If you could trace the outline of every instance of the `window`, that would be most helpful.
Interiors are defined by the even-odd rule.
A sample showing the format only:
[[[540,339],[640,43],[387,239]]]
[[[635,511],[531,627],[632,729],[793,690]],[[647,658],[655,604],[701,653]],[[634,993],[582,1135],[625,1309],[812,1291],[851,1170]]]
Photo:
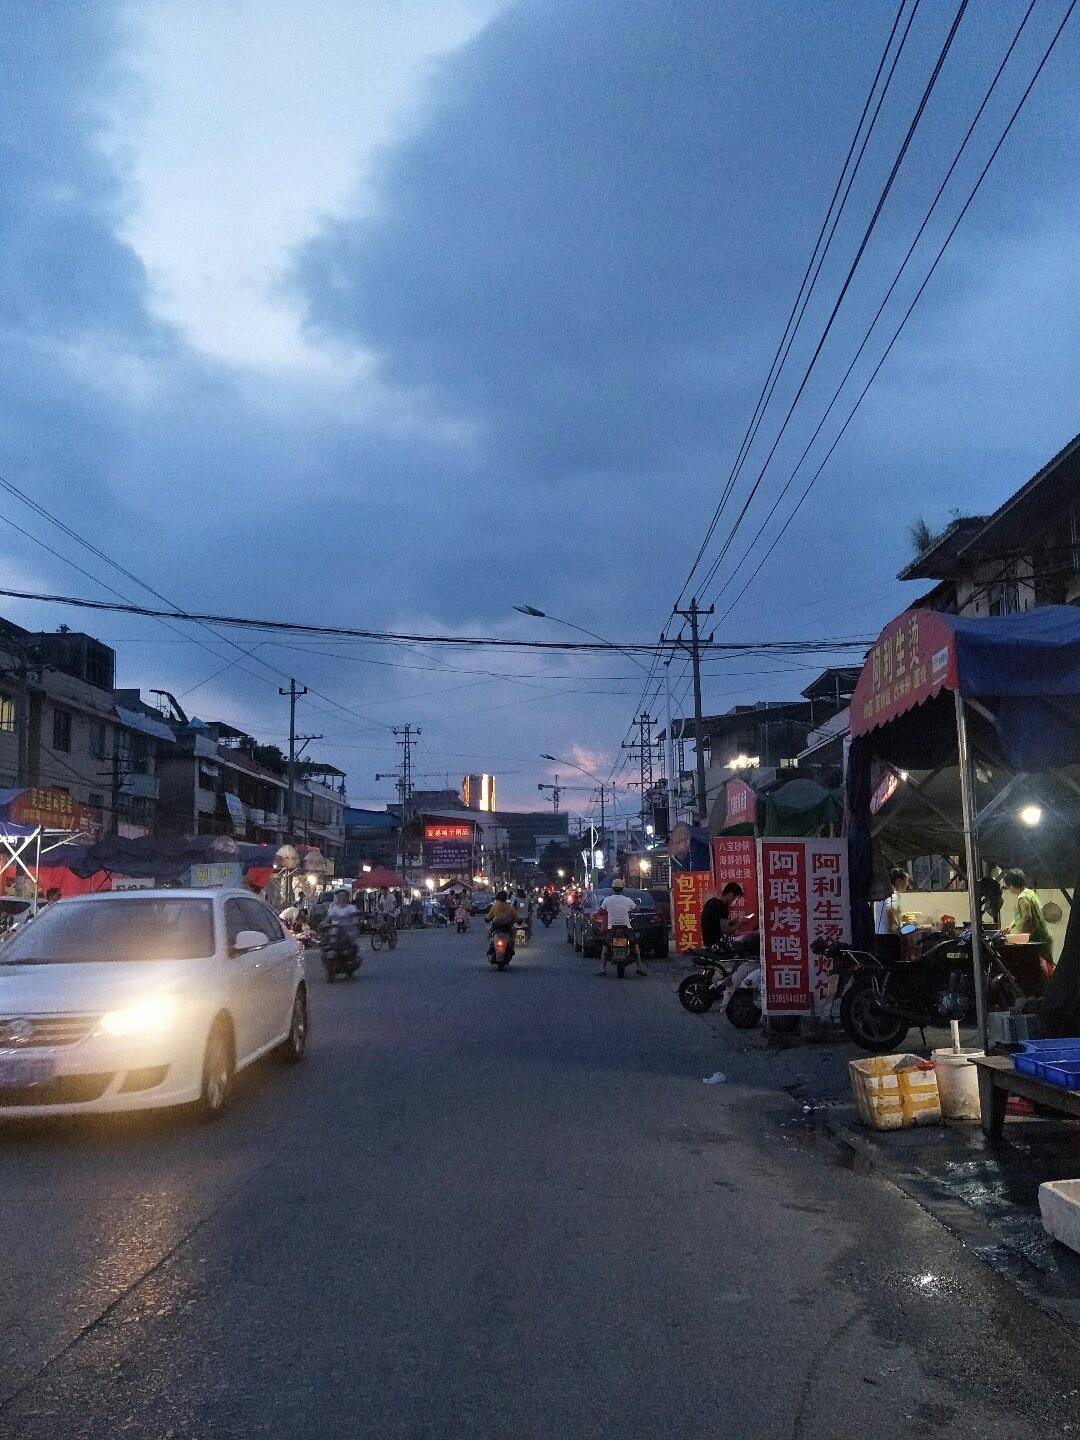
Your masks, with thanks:
[[[990,615],[997,616],[1018,613],[1020,608],[1019,597],[1019,587],[1016,576],[1016,562],[1009,562],[1004,565],[1000,581],[991,585],[988,590],[988,610]]]
[[[91,792],[88,797],[88,805],[92,810],[103,811],[105,802],[103,794]]]
[[[72,725],[72,713],[54,707],[53,716],[53,750],[70,753],[71,749]]]
[[[0,732],[12,732],[15,728],[15,713],[14,700],[8,696],[0,695]]]
[[[90,723],[90,752],[93,759],[99,761],[104,761],[109,758],[108,749],[107,728],[104,722],[95,721]]]
[[[237,937],[242,931],[256,931],[266,935],[270,942],[283,937],[283,932],[267,907],[253,898],[234,898],[226,901],[225,908],[226,936],[230,947],[234,945]]]

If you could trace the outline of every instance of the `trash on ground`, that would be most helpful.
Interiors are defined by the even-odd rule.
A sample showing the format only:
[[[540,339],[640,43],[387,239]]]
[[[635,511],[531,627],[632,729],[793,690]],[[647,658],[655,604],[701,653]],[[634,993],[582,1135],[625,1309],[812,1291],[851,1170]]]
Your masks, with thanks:
[[[726,1082],[726,1076],[723,1072],[717,1071],[712,1076],[703,1078],[703,1083],[708,1084],[721,1084]]]

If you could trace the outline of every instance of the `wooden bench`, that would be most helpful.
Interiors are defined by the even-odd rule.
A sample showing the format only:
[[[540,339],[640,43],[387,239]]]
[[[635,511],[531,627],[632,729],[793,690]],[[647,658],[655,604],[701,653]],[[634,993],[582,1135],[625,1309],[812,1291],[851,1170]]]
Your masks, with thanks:
[[[981,1123],[984,1134],[993,1139],[1001,1138],[1006,1117],[1006,1107],[1011,1094],[1064,1113],[1080,1118],[1080,1091],[1070,1091],[1016,1071],[1011,1058],[1006,1056],[988,1056],[972,1059],[971,1063],[977,1066],[980,1097]]]

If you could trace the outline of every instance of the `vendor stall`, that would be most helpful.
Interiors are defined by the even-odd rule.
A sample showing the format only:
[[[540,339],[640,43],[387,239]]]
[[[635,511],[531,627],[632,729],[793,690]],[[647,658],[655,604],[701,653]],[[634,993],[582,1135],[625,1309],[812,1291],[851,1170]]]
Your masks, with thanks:
[[[1008,817],[1014,845],[1024,845],[1068,899],[1080,860],[1077,834],[1080,752],[1080,608],[1053,606],[1004,617],[969,618],[924,611],[907,611],[883,629],[862,670],[851,705],[851,747],[848,771],[848,822],[855,943],[867,946],[872,928],[870,906],[873,766],[904,779],[919,774],[911,793],[947,827],[952,811],[941,795],[950,778],[959,801],[954,836],[967,878],[981,877],[980,838]],[[979,1031],[984,1048],[989,1040],[980,922],[977,904],[973,909],[972,943]],[[1011,817],[1024,811],[1046,813],[1050,824],[1039,835],[1023,833]],[[1065,949],[1080,948],[1080,927],[1070,924]],[[1080,960],[1065,954],[1069,973]]]

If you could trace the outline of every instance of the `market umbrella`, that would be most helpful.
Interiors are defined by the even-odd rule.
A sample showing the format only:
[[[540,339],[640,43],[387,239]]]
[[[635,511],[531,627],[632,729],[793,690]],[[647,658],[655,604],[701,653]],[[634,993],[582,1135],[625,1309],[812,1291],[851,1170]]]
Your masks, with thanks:
[[[369,889],[379,889],[383,888],[396,889],[404,888],[403,879],[384,866],[376,866],[372,870],[361,872],[358,876],[358,883],[360,888]]]

